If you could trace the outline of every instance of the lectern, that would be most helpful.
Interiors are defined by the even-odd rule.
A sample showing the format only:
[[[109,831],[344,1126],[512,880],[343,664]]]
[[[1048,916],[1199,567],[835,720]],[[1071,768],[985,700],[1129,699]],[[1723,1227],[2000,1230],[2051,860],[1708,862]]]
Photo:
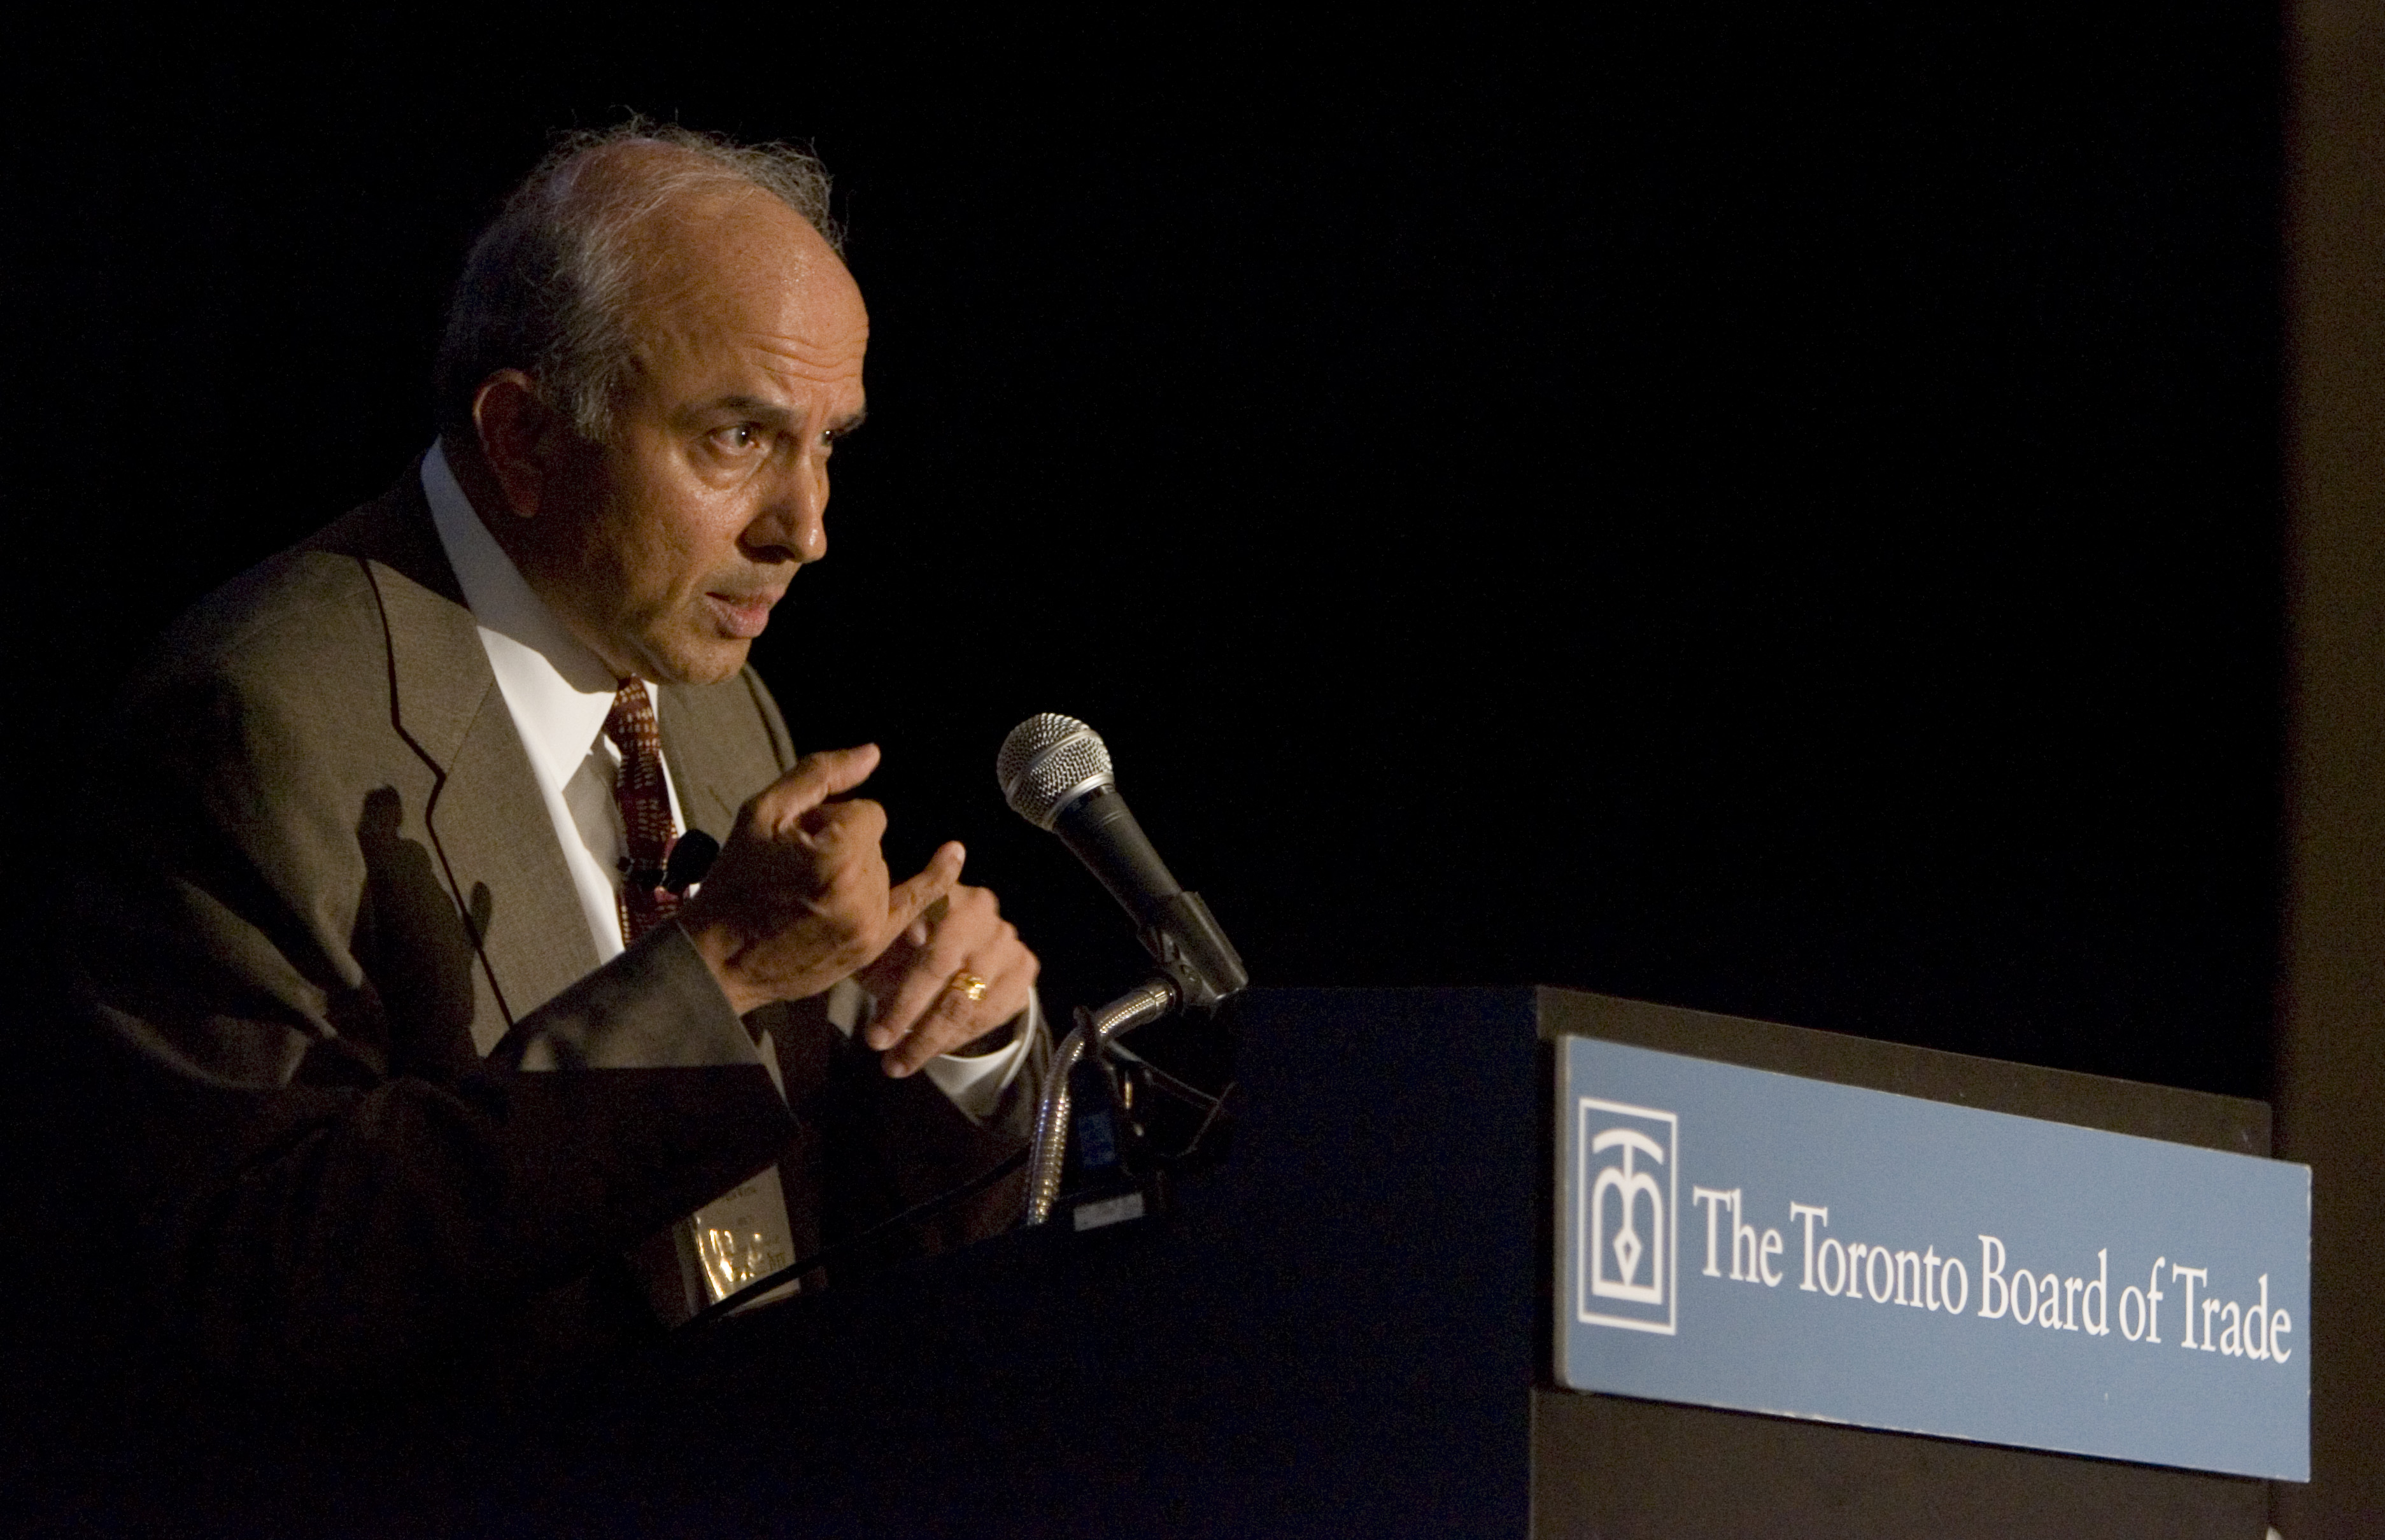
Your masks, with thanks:
[[[448,1534],[1629,1536],[2259,1536],[2269,1501],[2261,1480],[1562,1389],[1556,1366],[1555,1039],[1575,1036],[2240,1155],[2266,1156],[2269,1115],[2263,1105],[1559,990],[1252,991],[1241,1001],[1241,1112],[1230,1159],[1176,1182],[1161,1212],[1087,1230],[1059,1219],[911,1270],[761,1310],[671,1342],[507,1438],[428,1521]],[[1701,1278],[1704,1221],[1684,1193],[1679,1269]],[[1765,1265],[1792,1301],[1795,1257]]]

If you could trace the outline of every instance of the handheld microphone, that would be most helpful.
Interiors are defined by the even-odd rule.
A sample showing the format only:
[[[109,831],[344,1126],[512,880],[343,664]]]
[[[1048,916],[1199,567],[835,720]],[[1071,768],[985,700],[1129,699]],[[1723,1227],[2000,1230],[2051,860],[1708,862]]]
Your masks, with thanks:
[[[1167,869],[1117,788],[1108,750],[1099,735],[1081,720],[1046,712],[1023,721],[1007,735],[997,757],[996,774],[1007,805],[1030,822],[1058,835],[1131,916],[1143,944],[1181,993],[1184,1003],[1209,1011],[1248,984],[1244,965],[1197,894],[1184,890]]]

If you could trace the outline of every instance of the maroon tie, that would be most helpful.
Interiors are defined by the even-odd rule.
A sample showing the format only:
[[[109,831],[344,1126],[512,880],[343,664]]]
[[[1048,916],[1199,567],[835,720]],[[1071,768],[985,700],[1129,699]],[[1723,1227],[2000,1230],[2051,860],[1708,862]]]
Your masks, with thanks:
[[[656,715],[643,681],[634,678],[621,683],[603,729],[622,757],[615,790],[626,836],[626,853],[620,863],[619,915],[625,945],[632,945],[676,911],[681,899],[661,887],[669,853],[677,838],[662,767],[661,746]]]

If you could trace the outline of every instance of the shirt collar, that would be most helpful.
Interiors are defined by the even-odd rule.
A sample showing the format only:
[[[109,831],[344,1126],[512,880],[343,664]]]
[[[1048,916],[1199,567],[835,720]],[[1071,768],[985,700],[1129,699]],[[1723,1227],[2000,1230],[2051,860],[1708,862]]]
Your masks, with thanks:
[[[439,539],[473,616],[502,695],[543,786],[558,794],[593,748],[619,684],[606,665],[570,632],[531,587],[482,521],[445,460],[443,446],[435,443],[421,462],[420,478]]]

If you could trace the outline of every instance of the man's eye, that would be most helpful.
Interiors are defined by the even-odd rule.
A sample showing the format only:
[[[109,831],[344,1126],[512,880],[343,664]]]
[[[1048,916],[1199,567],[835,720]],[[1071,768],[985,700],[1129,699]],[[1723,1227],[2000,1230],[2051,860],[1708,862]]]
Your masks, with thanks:
[[[716,446],[727,452],[738,454],[749,453],[761,445],[761,436],[755,424],[742,423],[714,431],[711,436]]]

